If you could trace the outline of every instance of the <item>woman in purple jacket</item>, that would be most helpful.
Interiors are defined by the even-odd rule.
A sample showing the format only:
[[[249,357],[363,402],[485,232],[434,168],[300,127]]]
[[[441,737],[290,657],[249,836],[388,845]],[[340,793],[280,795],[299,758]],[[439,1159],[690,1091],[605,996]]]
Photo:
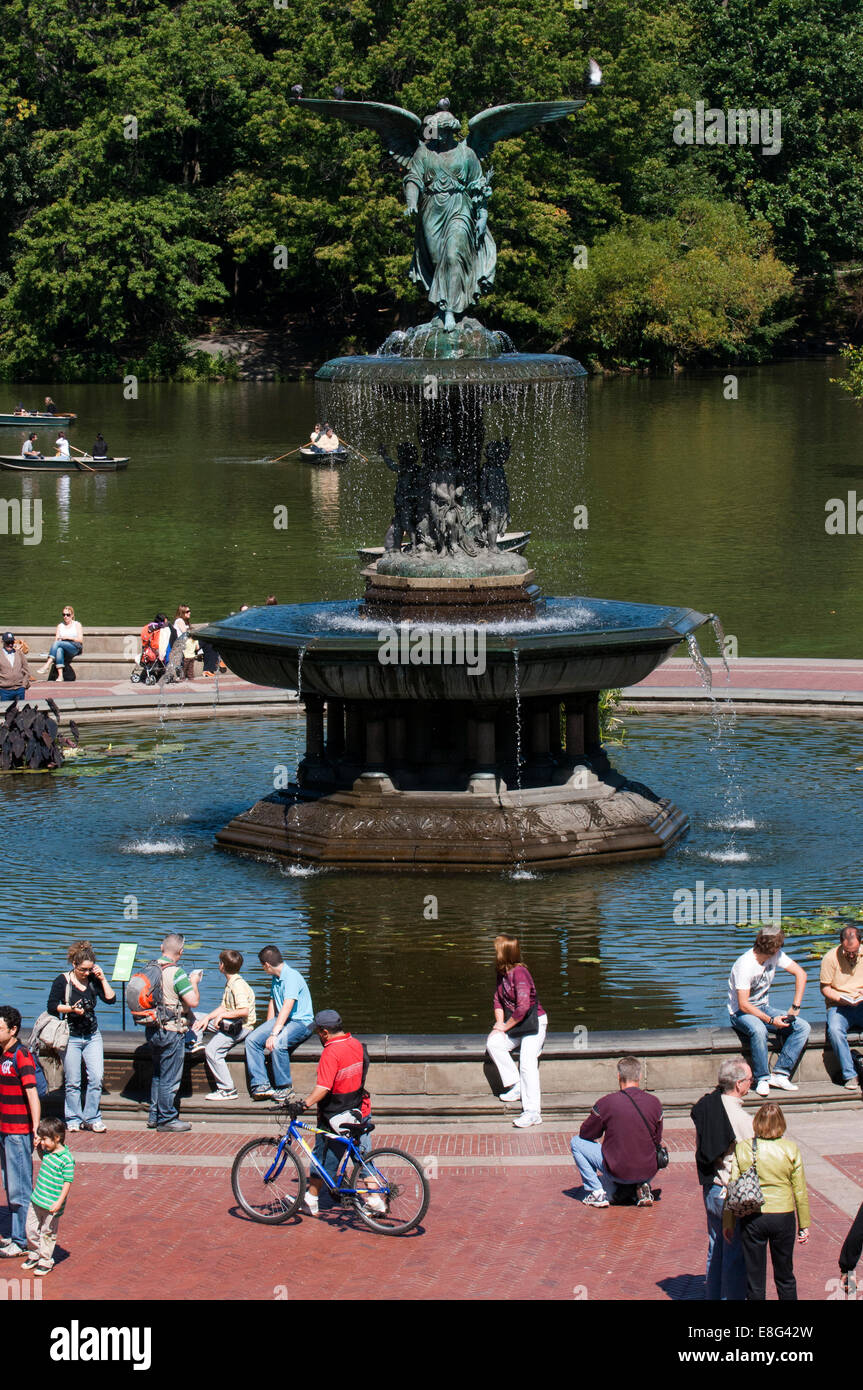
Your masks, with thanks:
[[[494,1026],[487,1040],[487,1050],[498,1069],[504,1089],[499,1098],[505,1102],[521,1101],[523,1113],[513,1121],[516,1127],[528,1127],[542,1123],[539,1075],[539,1057],[542,1051],[547,1027],[547,1016],[537,997],[535,983],[521,959],[518,937],[500,934],[495,940],[498,981],[494,997]],[[518,1069],[511,1055],[518,1042],[520,1049]]]

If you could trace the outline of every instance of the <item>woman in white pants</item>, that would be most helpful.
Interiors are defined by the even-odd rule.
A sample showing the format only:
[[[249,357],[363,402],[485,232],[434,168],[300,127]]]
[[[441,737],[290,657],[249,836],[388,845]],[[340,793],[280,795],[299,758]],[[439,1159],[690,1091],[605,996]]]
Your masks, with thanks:
[[[521,959],[518,937],[500,934],[495,939],[495,946],[498,980],[494,998],[494,1026],[487,1040],[487,1050],[498,1069],[504,1089],[499,1098],[504,1102],[522,1101],[522,1113],[513,1121],[516,1128],[542,1124],[539,1063],[547,1028],[547,1016],[537,997],[535,983]],[[511,1055],[517,1043],[520,1051],[518,1068]]]

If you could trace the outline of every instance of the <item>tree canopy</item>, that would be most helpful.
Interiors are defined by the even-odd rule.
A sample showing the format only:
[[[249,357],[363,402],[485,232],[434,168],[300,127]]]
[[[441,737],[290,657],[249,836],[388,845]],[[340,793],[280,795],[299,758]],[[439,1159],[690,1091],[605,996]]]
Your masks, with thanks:
[[[6,376],[112,375],[129,359],[166,361],[188,335],[215,320],[230,327],[277,326],[288,316],[313,316],[331,338],[349,334],[374,346],[395,323],[427,317],[429,307],[407,280],[413,233],[402,215],[400,174],[375,135],[313,116],[290,101],[292,83],[326,97],[339,82],[349,97],[393,102],[423,115],[445,94],[460,118],[501,102],[578,95],[589,55],[601,62],[605,83],[576,117],[500,144],[495,150],[490,225],[499,247],[498,281],[480,313],[528,346],[547,346],[564,332],[575,348],[658,363],[730,356],[766,346],[785,321],[792,274],[828,290],[835,265],[859,257],[863,232],[863,0],[607,0],[550,7],[545,0],[472,0],[470,7],[429,0],[100,0],[9,0],[0,10],[0,190],[6,215],[0,227],[0,369]],[[782,146],[774,156],[752,146],[677,145],[674,113],[698,103],[781,110]],[[612,304],[645,293],[638,328]],[[670,244],[683,226],[700,241],[681,255]],[[588,247],[586,268],[573,268],[576,246]]]

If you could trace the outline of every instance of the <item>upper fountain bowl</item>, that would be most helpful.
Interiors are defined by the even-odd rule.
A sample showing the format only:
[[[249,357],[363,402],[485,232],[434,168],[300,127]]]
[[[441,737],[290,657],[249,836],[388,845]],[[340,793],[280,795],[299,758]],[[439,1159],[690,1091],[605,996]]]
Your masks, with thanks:
[[[208,625],[197,634],[213,644],[233,672],[250,682],[316,693],[327,698],[373,700],[497,700],[536,696],[556,697],[636,684],[664,661],[681,641],[707,621],[707,616],[689,609],[580,598],[543,599],[532,618],[460,624],[373,621],[362,615],[359,601],[255,608]]]

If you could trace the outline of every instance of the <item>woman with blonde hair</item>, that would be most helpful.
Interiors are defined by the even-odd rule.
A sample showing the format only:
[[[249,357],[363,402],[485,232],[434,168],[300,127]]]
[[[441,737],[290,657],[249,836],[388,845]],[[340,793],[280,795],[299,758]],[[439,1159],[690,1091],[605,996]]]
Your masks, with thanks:
[[[76,620],[74,610],[70,604],[63,607],[62,621],[56,626],[54,641],[50,649],[47,662],[36,674],[54,679],[61,677],[63,681],[73,681],[75,677],[72,667],[72,661],[82,654],[83,646],[83,629],[81,623]],[[56,676],[53,670],[56,666]]]
[[[761,1106],[753,1118],[754,1139],[738,1141],[735,1147],[730,1178],[731,1183],[755,1164],[764,1200],[761,1210],[740,1218],[741,1238],[747,1278],[746,1301],[766,1301],[767,1250],[769,1245],[778,1300],[797,1301],[797,1288],[793,1270],[795,1235],[798,1244],[807,1244],[809,1237],[810,1213],[802,1159],[796,1142],[785,1137],[786,1123],[780,1105],[770,1102]],[[730,1239],[736,1217],[726,1206],[723,1221],[726,1238]]]
[[[98,963],[89,941],[74,941],[67,954],[70,970],[55,977],[49,995],[46,1011],[68,1022],[69,1034],[64,1056],[65,1086],[65,1113],[67,1133],[84,1129],[99,1133],[106,1129],[100,1113],[104,1064],[103,1040],[96,1018],[97,1000],[112,1004],[117,996]],[[82,1072],[85,1068],[87,1079],[86,1099],[82,1108],[81,1094]]]
[[[498,978],[493,1002],[495,1023],[487,1039],[487,1050],[498,1069],[504,1089],[499,1098],[505,1103],[521,1100],[522,1112],[514,1121],[515,1127],[528,1127],[542,1123],[539,1063],[547,1028],[547,1016],[539,1000],[531,974],[522,962],[518,937],[499,934],[494,941]],[[519,1064],[517,1068],[511,1054],[519,1043]]]

